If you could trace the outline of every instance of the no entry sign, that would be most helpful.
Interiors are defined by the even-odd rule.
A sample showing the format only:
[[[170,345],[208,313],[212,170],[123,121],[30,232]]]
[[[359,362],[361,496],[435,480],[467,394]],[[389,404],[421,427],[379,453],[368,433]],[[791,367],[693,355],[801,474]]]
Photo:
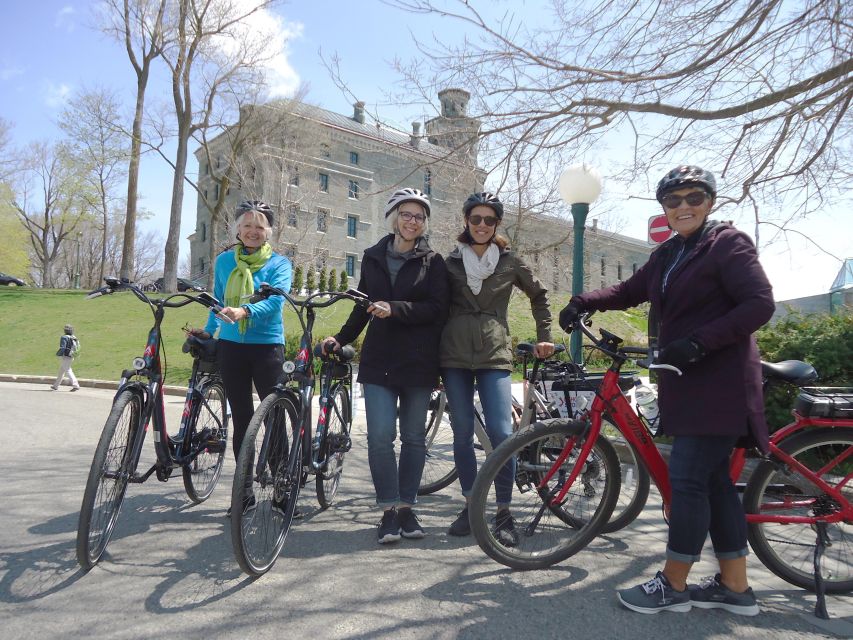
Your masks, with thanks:
[[[670,238],[673,232],[668,225],[667,219],[665,214],[662,214],[653,216],[649,219],[648,228],[648,238],[650,243],[656,243],[658,244],[664,242]]]

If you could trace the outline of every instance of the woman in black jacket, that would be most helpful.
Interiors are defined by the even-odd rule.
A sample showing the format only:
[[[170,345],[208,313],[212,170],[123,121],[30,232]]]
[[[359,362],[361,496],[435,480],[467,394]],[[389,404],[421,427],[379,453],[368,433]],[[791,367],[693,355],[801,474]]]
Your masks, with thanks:
[[[431,392],[439,383],[439,341],[448,310],[448,285],[446,268],[442,257],[431,249],[424,235],[428,229],[430,202],[418,189],[407,188],[395,191],[384,209],[390,233],[364,252],[358,288],[374,302],[366,309],[356,305],[339,333],[324,340],[324,346],[334,342],[334,349],[351,342],[368,326],[361,352],[358,381],[363,384],[368,438],[368,457],[378,504],[383,510],[378,532],[378,543],[396,542],[400,537],[423,538],[424,532],[413,509],[424,466],[426,419]],[[399,401],[400,445],[399,466],[394,451]]]

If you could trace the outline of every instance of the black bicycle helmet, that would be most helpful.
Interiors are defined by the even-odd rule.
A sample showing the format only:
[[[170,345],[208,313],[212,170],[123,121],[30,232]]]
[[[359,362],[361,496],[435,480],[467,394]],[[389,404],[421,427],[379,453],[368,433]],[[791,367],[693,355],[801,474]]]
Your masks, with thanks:
[[[715,177],[712,173],[697,166],[687,165],[683,165],[675,168],[668,172],[659,182],[656,189],[656,198],[660,203],[666,194],[679,189],[692,186],[700,186],[713,198],[715,198],[717,190]]]
[[[502,220],[504,213],[504,208],[502,203],[496,195],[488,192],[482,192],[470,195],[463,205],[463,212],[466,218],[470,215],[471,210],[476,206],[483,205],[490,207],[495,213],[498,220]]]
[[[245,213],[251,211],[255,211],[264,215],[267,219],[271,228],[273,226],[274,218],[274,214],[272,208],[264,202],[259,200],[251,201],[246,200],[240,203],[236,208],[236,218],[238,218]]]
[[[424,207],[426,216],[429,217],[431,211],[430,202],[426,194],[419,190],[414,188],[404,188],[394,192],[385,206],[385,216],[386,218],[401,205],[406,202],[414,202],[419,204]]]

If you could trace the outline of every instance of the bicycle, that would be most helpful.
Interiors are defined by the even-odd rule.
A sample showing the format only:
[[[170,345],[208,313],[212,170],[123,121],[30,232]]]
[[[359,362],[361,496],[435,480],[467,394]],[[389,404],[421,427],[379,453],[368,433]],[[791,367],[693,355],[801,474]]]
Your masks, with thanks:
[[[258,299],[274,295],[282,295],[297,313],[303,332],[295,361],[285,361],[282,375],[273,390],[260,404],[249,423],[238,457],[231,497],[232,512],[231,529],[235,555],[242,570],[253,576],[262,575],[273,566],[283,546],[293,519],[300,490],[310,474],[316,475],[316,498],[322,508],[330,507],[338,489],[345,456],[351,446],[350,432],[352,421],[352,360],[356,352],[350,345],[324,355],[321,344],[312,349],[315,309],[326,307],[346,299],[365,307],[371,304],[365,295],[353,289],[343,292],[318,292],[299,302],[283,290],[262,284],[257,293]],[[316,431],[312,437],[312,405],[317,377],[320,384],[319,412]],[[314,356],[320,359],[319,375],[315,377]],[[328,297],[324,302],[314,301],[319,297]]]
[[[618,497],[620,478],[617,457],[611,442],[600,436],[603,414],[607,414],[627,442],[631,443],[661,494],[666,515],[671,496],[667,467],[649,432],[617,385],[620,369],[630,358],[645,358],[647,348],[621,346],[622,338],[600,328],[600,340],[586,326],[586,317],[576,324],[599,351],[611,358],[611,366],[604,375],[592,403],[582,420],[549,420],[535,424],[508,439],[490,455],[474,482],[469,508],[472,530],[481,548],[495,560],[515,569],[538,569],[562,561],[585,547],[602,529]],[[838,409],[836,414],[828,417],[807,415],[816,402],[799,401],[794,422],[772,436],[769,450],[752,473],[743,496],[750,542],[758,558],[774,573],[791,584],[819,593],[844,593],[853,589],[853,481],[853,393],[827,393],[813,396]],[[499,469],[514,456],[517,460],[516,497],[511,508],[519,535],[516,546],[503,546],[488,527],[495,502],[489,490]],[[816,379],[816,371],[806,363],[792,361],[769,367],[775,377],[804,388]],[[741,477],[748,451],[738,448],[732,456],[730,471],[733,479]],[[667,365],[648,364],[650,368],[676,369]]]
[[[533,344],[519,342],[516,353],[522,359],[524,398],[522,402],[512,397],[513,432],[528,427],[533,419],[540,420],[569,415],[579,416],[590,401],[588,396],[594,396],[596,383],[603,374],[591,374],[584,378],[578,375],[576,365],[569,362],[538,361],[535,367],[528,369],[529,360],[533,352]],[[449,419],[449,409],[443,389],[438,388],[432,394],[426,437],[426,460],[418,495],[428,495],[448,486],[458,478],[453,455],[453,434]],[[648,498],[650,482],[649,475],[639,463],[634,448],[622,438],[615,426],[605,419],[603,426],[605,434],[616,446],[619,457],[622,486],[617,504],[602,532],[609,533],[619,530],[632,522],[643,509]],[[474,417],[475,448],[488,456],[492,450],[481,412],[475,406]],[[620,375],[619,386],[625,392],[632,386],[633,374]],[[561,345],[556,345],[557,353],[566,349]],[[547,388],[547,382],[552,382],[551,393]],[[523,413],[526,405],[528,413]]]
[[[168,435],[163,400],[163,373],[160,356],[162,347],[161,325],[166,308],[177,308],[196,302],[216,312],[222,309],[220,303],[206,292],[195,296],[179,293],[160,299],[150,298],[136,285],[124,279],[106,278],[106,286],[89,293],[87,299],[122,291],[131,291],[139,300],[148,304],[154,316],[154,324],[149,332],[143,356],[134,358],[131,368],[124,370],[92,461],[79,516],[76,545],[77,562],[87,572],[100,560],[114,531],[122,503],[129,483],[144,483],[153,473],[162,482],[168,481],[175,469],[180,467],[187,496],[195,503],[202,503],[212,494],[221,473],[228,432],[225,392],[215,366],[215,340],[188,339],[185,349],[193,355],[193,365],[179,430],[175,436]],[[144,474],[136,473],[149,421],[153,421],[155,462]],[[179,302],[171,302],[176,298],[185,298]]]

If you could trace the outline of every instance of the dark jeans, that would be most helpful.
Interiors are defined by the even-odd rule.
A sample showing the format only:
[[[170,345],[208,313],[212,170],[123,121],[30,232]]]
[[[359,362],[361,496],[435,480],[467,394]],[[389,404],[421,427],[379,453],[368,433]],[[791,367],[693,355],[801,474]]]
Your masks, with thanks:
[[[672,497],[667,550],[667,559],[692,563],[698,561],[706,538],[710,534],[715,554],[718,559],[732,559],[748,555],[746,518],[739,495],[729,476],[729,458],[738,436],[676,436],[673,443],[669,464]]]
[[[284,361],[284,344],[253,344],[237,343],[225,340],[219,340],[217,353],[218,363],[231,412],[233,429],[233,452],[236,459],[255,408],[252,395],[253,384],[261,400],[270,393],[282,372],[282,365]]]

